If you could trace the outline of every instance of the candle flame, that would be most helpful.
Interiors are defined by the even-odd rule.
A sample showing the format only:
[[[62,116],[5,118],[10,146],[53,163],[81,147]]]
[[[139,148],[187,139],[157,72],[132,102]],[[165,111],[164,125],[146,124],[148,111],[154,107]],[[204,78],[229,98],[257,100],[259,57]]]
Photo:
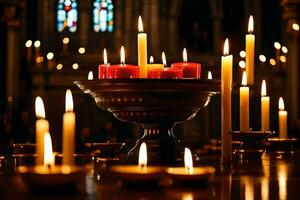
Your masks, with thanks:
[[[125,52],[123,44],[121,47],[120,53],[120,57],[121,65],[125,65]]]
[[[72,93],[70,89],[69,88],[66,92],[65,99],[65,111],[68,112],[73,112],[73,100]]]
[[[185,47],[183,50],[183,62],[187,62],[188,58],[187,60],[187,51]]]
[[[212,79],[212,75],[211,71],[208,71],[208,79]]]
[[[166,57],[164,52],[162,52],[162,62],[165,68],[167,66]]]
[[[140,33],[144,31],[143,28],[143,24],[141,16],[139,16],[138,21],[138,30]]]
[[[247,76],[246,71],[244,71],[242,76],[242,80],[241,84],[244,86],[247,86]]]
[[[55,161],[53,153],[51,137],[49,132],[46,132],[44,135],[44,165],[49,165],[51,166],[55,164]]]
[[[93,72],[91,71],[89,71],[88,76],[88,80],[93,80]]]
[[[154,59],[153,56],[150,56],[149,60],[150,64],[153,64],[154,63]]]
[[[41,97],[39,96],[37,96],[35,100],[35,109],[36,117],[39,118],[43,118],[44,120],[45,116],[45,110],[43,101]]]
[[[103,54],[103,61],[106,66],[108,63],[107,52],[105,48],[104,47]]]
[[[147,166],[147,147],[145,142],[143,142],[140,147],[139,152],[139,154],[138,165],[142,168],[146,166]]]
[[[248,25],[248,31],[249,33],[253,33],[254,27],[254,22],[253,17],[254,16],[250,15]]]
[[[267,95],[266,86],[266,81],[264,80],[262,81],[261,92],[261,96],[266,96]]]
[[[193,173],[193,163],[192,154],[189,148],[186,147],[184,153],[184,163],[186,171],[187,172],[189,173]]]
[[[280,111],[283,111],[285,109],[284,102],[283,98],[281,97],[280,96],[278,106]]]
[[[229,42],[227,37],[224,43],[224,45],[223,54],[224,56],[229,55]]]

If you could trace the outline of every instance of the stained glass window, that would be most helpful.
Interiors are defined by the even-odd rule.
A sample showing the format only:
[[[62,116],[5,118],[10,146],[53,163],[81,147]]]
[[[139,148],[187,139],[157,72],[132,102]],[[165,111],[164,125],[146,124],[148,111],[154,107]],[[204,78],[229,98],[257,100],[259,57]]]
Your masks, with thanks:
[[[57,30],[60,32],[62,32],[65,28],[69,30],[68,31],[72,32],[76,32],[77,28],[78,16],[77,6],[77,1],[75,0],[58,0],[57,9]]]
[[[95,32],[100,32],[98,31],[105,32],[112,32],[113,30],[114,17],[113,12],[113,8],[114,8],[112,0],[94,0],[93,5],[93,28]]]

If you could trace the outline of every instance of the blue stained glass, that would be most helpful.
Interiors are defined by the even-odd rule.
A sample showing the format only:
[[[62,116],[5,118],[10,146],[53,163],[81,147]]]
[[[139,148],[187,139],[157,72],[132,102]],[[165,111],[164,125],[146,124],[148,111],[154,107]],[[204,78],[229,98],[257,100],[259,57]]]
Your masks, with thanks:
[[[78,15],[77,4],[76,0],[58,0],[57,7],[57,29],[60,33],[61,32],[65,29],[66,29],[71,32],[76,32],[77,28],[78,20]]]
[[[113,27],[114,19],[113,10],[114,6],[113,5],[112,0],[94,0],[93,5],[93,28],[95,32],[100,32],[98,31],[105,32],[111,32],[113,31]]]

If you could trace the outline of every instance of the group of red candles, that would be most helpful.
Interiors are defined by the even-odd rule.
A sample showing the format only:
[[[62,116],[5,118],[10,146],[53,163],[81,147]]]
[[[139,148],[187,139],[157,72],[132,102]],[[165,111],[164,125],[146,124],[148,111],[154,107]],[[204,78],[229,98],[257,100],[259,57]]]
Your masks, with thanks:
[[[171,67],[167,67],[165,55],[166,54],[162,53],[162,57],[163,65],[161,68],[154,67],[153,70],[151,66],[152,64],[150,61],[149,67],[147,71],[148,75],[148,78],[165,79],[169,79],[192,78],[200,78],[201,72],[201,67],[200,63],[187,62],[186,50],[184,48],[183,58],[183,62],[180,62],[171,64]],[[125,54],[123,46],[121,48],[121,63],[117,65],[110,65],[107,61],[107,54],[105,49],[103,55],[104,64],[99,64],[98,77],[100,79],[111,79],[134,78],[139,78],[139,66],[125,64]],[[158,65],[157,63],[152,65]]]

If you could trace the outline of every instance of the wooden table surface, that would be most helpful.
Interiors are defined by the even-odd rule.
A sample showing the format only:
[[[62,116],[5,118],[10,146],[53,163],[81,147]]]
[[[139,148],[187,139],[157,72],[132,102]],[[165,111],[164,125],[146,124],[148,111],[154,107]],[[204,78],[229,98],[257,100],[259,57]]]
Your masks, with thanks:
[[[183,185],[175,186],[174,185],[162,186],[150,189],[144,188],[129,188],[123,187],[117,182],[112,180],[103,182],[100,176],[90,174],[92,173],[87,174],[83,183],[78,186],[77,192],[70,194],[55,194],[42,195],[31,192],[18,176],[12,173],[3,173],[0,176],[0,199],[7,199],[11,200],[22,199],[54,199],[77,199],[126,200],[140,200],[179,199],[184,200],[207,199],[244,199],[248,200],[261,199],[283,200],[286,199],[300,199],[300,152],[296,152],[293,156],[277,158],[273,155],[265,154],[261,160],[241,160],[235,159],[231,164],[224,166],[220,165],[218,159],[215,157],[206,156],[201,158],[199,163],[208,164],[214,166],[217,170],[215,175],[209,179],[208,183],[204,185],[200,185],[192,187],[187,187]]]

